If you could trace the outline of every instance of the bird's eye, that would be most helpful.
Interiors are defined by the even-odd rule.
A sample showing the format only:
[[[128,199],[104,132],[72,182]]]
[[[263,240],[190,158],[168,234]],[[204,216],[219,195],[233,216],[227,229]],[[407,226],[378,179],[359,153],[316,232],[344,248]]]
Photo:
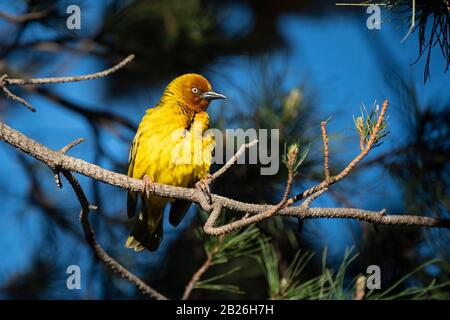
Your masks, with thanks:
[[[199,89],[194,87],[193,89],[192,87],[192,91],[195,95],[196,94],[199,92]]]

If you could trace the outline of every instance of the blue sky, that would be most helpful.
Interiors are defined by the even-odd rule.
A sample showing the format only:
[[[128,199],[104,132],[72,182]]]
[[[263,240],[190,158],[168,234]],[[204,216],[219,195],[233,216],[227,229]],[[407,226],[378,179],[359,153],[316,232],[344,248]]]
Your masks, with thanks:
[[[380,31],[369,31],[364,23],[367,16],[363,10],[357,16],[341,15],[312,18],[300,16],[283,16],[279,22],[279,27],[290,46],[287,56],[284,52],[274,52],[271,56],[273,69],[282,68],[288,63],[288,75],[283,85],[288,89],[302,83],[315,92],[320,109],[316,112],[325,119],[332,115],[329,131],[351,137],[353,125],[352,115],[357,114],[362,103],[370,106],[376,99],[379,103],[388,96],[392,102],[389,113],[391,134],[384,145],[374,152],[381,152],[404,141],[406,133],[401,125],[402,111],[395,107],[400,105],[398,97],[386,83],[386,71],[380,67],[380,57],[387,51],[402,70],[416,85],[422,101],[437,100],[447,101],[450,97],[450,73],[443,73],[444,61],[437,49],[432,56],[431,81],[423,84],[423,60],[414,65],[409,64],[416,59],[418,48],[417,36],[413,34],[403,44],[399,43],[406,31],[393,23],[383,23]],[[0,251],[3,257],[0,261],[0,283],[26,266],[42,236],[39,215],[32,210],[22,211],[17,209],[23,206],[21,198],[27,187],[26,177],[18,165],[11,148],[2,144],[0,148],[0,158],[3,164],[0,168],[0,176],[9,177],[14,173],[13,183],[6,179],[0,180],[0,211]],[[58,148],[79,137],[90,137],[91,133],[82,119],[42,99],[30,98],[30,102],[38,109],[37,113],[31,113],[20,105],[11,104],[9,108],[15,108],[13,112],[4,112],[0,117],[10,125],[52,148]],[[57,90],[67,97],[79,103],[104,108],[116,108],[128,104],[139,105],[140,114],[127,112],[125,107],[121,109],[125,116],[137,123],[145,110],[159,99],[158,93],[163,87],[145,91],[133,98],[112,102],[105,99],[101,78],[95,81],[56,85]],[[238,105],[243,98],[228,79],[240,84],[245,89],[251,89],[258,64],[244,56],[225,57],[210,66],[208,76],[216,89],[231,98],[226,102],[229,106]],[[371,182],[365,191],[355,197],[354,204],[370,209],[381,209],[379,199],[383,199],[383,206],[397,205],[399,196],[386,173],[375,170],[371,170],[359,179]],[[318,245],[329,244],[332,253],[337,255],[353,241],[348,228],[348,222],[331,220],[312,223],[311,229],[320,229],[321,238],[317,239]],[[38,76],[73,75],[97,71],[102,68],[94,59],[67,55],[59,58],[54,67]],[[251,17],[245,8],[236,7],[230,12],[226,23],[230,33],[235,33],[251,24]],[[102,140],[106,148],[121,160],[126,159],[129,146],[105,135]],[[91,139],[71,151],[76,155],[88,161],[93,161],[93,143]],[[55,187],[54,199],[70,199],[74,196],[68,188],[57,192]],[[357,152],[357,144],[349,140],[349,147],[340,157],[348,159]],[[168,246],[178,233],[168,226],[164,246]],[[96,6],[91,6],[86,18],[90,25],[95,21]],[[80,254],[73,254],[74,263],[86,259],[86,248],[80,248]],[[325,197],[316,203],[320,206],[334,205],[332,199]],[[77,219],[77,203],[67,204],[71,214]],[[109,205],[113,207],[124,206],[124,199],[113,199]],[[42,178],[51,187],[53,177],[49,170]],[[90,190],[88,179],[81,179],[82,183]],[[157,259],[143,258],[155,264]],[[0,5],[0,10],[11,12]],[[6,25],[0,21],[0,30]],[[106,167],[111,164],[99,163]],[[126,235],[121,235],[122,241]]]

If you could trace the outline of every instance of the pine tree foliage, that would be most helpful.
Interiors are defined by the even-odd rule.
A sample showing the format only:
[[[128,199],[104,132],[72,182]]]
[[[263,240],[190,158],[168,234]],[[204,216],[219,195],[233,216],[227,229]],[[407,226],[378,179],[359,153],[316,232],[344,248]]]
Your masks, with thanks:
[[[430,77],[430,63],[432,50],[437,46],[445,60],[445,72],[449,70],[450,64],[450,1],[446,0],[393,0],[375,1],[372,0],[364,2],[385,6],[395,15],[400,17],[401,21],[410,28],[404,39],[408,37],[410,33],[418,31],[419,41],[419,53],[416,62],[423,58],[425,59],[424,78],[425,83]]]
[[[227,264],[234,259],[245,256],[256,260],[267,283],[267,299],[294,300],[341,300],[354,299],[358,288],[358,280],[361,274],[352,277],[350,270],[358,256],[353,248],[346,248],[341,263],[334,267],[327,263],[328,248],[324,248],[321,260],[321,267],[316,276],[306,276],[304,271],[314,258],[314,253],[298,249],[288,266],[284,268],[280,267],[281,253],[272,242],[271,238],[265,235],[254,225],[242,231],[237,231],[224,237],[207,237],[198,229],[198,233],[205,241],[205,254],[213,253],[214,264]],[[433,259],[422,264],[412,271],[403,276],[387,288],[367,290],[362,298],[371,300],[416,299],[449,299],[450,281],[440,282],[435,279],[421,285],[415,284],[418,280],[418,274],[425,271],[428,267],[442,264],[443,260]],[[216,280],[225,280],[229,276],[240,271],[240,267],[232,267],[219,274],[198,282],[196,289],[217,290],[240,294],[244,293],[238,286],[226,284],[218,284]]]

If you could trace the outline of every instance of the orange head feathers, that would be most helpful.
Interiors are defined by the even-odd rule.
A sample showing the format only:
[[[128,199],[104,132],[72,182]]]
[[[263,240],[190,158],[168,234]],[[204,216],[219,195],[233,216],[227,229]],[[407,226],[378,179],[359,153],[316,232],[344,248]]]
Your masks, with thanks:
[[[205,110],[208,106],[210,101],[216,99],[226,99],[226,96],[216,92],[212,91],[212,87],[206,78],[198,74],[185,74],[174,79],[167,87],[164,93],[164,96],[168,98],[176,99],[179,104],[185,106],[191,110],[198,112]]]

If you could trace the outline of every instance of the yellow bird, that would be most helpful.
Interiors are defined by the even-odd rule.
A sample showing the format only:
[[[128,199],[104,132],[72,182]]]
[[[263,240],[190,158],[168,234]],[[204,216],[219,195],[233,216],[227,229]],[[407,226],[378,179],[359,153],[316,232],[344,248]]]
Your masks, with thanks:
[[[192,187],[197,182],[205,178],[209,172],[214,146],[214,137],[205,133],[209,125],[209,118],[206,110],[211,100],[218,99],[226,99],[224,95],[214,92],[208,80],[199,74],[186,74],[174,79],[167,87],[157,105],[153,108],[148,109],[139,126],[130,150],[128,176],[144,180],[144,191],[141,196],[141,206],[131,233],[126,242],[125,246],[139,252],[146,248],[153,252],[158,248],[163,236],[163,220],[164,209],[169,199],[150,195],[153,182],[183,187]],[[190,202],[181,200],[171,201],[169,220],[172,225],[176,226],[180,223],[190,206]],[[129,190],[127,198],[127,209],[129,218],[134,216],[138,210],[138,193]]]

